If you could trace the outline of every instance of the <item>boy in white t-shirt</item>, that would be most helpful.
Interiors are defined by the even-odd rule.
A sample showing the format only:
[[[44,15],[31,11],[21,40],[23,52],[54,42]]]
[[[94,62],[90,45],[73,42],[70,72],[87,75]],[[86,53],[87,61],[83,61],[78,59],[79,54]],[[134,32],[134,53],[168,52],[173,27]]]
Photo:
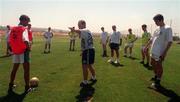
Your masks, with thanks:
[[[108,33],[104,31],[104,27],[101,27],[102,32],[101,35],[100,40],[101,38],[100,43],[102,44],[103,52],[102,57],[108,57],[107,52],[106,45],[107,47],[108,39]]]
[[[119,45],[120,47],[122,43],[121,34],[119,31],[116,31],[116,27],[114,24],[112,27],[113,32],[110,36],[109,43],[109,45],[111,49],[111,58],[107,61],[110,63],[120,64],[119,59]],[[116,58],[115,63],[113,58],[113,56],[114,58],[114,50],[116,53]]]
[[[51,27],[49,27],[47,32],[44,33],[44,38],[46,39],[45,46],[44,53],[50,53],[51,45],[51,40],[53,36],[53,33],[51,31]],[[46,51],[47,49],[48,47],[48,51]]]
[[[160,85],[161,78],[163,74],[163,68],[162,64],[166,56],[168,51],[172,44],[173,39],[172,34],[172,28],[169,26],[165,25],[164,21],[164,17],[160,14],[157,14],[153,19],[157,26],[158,26],[160,27],[156,29],[153,36],[145,48],[145,50],[146,52],[150,44],[152,44],[151,47],[151,54],[150,52],[151,58],[151,64],[154,70],[154,72],[155,76],[150,80],[155,81],[152,84],[153,87],[158,88],[162,85]]]
[[[97,79],[96,78],[95,70],[93,66],[94,65],[95,53],[94,47],[93,44],[93,39],[92,35],[90,31],[86,29],[86,22],[84,20],[80,20],[78,23],[79,30],[75,30],[72,26],[72,28],[68,28],[74,32],[76,32],[78,35],[79,33],[79,35],[81,39],[81,49],[82,53],[81,51],[82,61],[83,76],[83,80],[80,84],[80,87],[85,87],[89,86],[88,79],[88,69],[91,73],[91,77],[90,82],[91,80],[92,84],[96,83]]]

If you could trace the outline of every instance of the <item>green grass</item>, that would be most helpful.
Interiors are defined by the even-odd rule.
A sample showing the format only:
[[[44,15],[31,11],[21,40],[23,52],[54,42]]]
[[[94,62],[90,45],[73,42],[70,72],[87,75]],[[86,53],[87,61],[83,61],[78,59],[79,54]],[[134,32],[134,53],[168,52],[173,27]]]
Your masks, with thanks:
[[[27,94],[23,101],[24,102],[73,102],[77,101],[76,96],[79,95],[80,88],[79,85],[82,79],[81,61],[80,52],[80,42],[78,39],[75,52],[68,52],[69,44],[68,38],[54,37],[52,43],[52,54],[42,54],[44,47],[44,43],[42,38],[36,36],[33,46],[31,54],[31,77],[36,76],[40,79],[40,83],[37,91]],[[95,66],[98,81],[93,87],[95,88],[95,92],[93,95],[93,102],[166,102],[173,98],[164,95],[156,91],[146,88],[152,83],[148,80],[152,77],[153,73],[152,71],[145,68],[139,63],[141,58],[140,51],[140,39],[135,44],[133,54],[137,59],[133,60],[123,57],[123,52],[122,47],[120,51],[120,61],[125,66],[121,67],[117,67],[113,66],[107,62],[108,58],[102,58],[101,55],[102,50],[98,40],[96,37],[95,42],[95,51],[96,49]],[[164,73],[162,81],[162,85],[167,89],[171,90],[178,95],[180,95],[180,64],[179,60],[180,56],[180,46],[176,44],[173,44],[172,48],[169,50],[168,55],[164,63]],[[0,58],[0,101],[7,95],[7,91],[9,79],[10,72],[12,68],[12,57],[6,58]],[[15,92],[20,95],[24,89],[23,70],[22,65],[17,72],[17,76],[15,82],[17,85]],[[4,55],[5,51],[5,41],[0,42],[0,56]],[[108,53],[110,56],[109,49],[108,49]]]

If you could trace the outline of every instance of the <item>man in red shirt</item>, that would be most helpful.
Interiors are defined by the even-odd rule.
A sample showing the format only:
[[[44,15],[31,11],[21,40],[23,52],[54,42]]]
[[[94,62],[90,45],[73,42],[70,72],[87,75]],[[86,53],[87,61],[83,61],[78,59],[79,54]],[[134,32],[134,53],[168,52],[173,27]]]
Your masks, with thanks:
[[[14,82],[17,70],[18,70],[20,64],[23,64],[24,72],[25,87],[25,91],[23,92],[28,93],[30,89],[29,84],[30,69],[29,60],[29,44],[28,31],[26,27],[30,21],[30,18],[26,15],[21,15],[19,19],[20,21],[19,25],[12,28],[10,34],[9,43],[10,41],[10,47],[12,48],[13,58],[13,68],[11,73],[9,87],[8,92],[11,92],[13,89],[15,85]]]

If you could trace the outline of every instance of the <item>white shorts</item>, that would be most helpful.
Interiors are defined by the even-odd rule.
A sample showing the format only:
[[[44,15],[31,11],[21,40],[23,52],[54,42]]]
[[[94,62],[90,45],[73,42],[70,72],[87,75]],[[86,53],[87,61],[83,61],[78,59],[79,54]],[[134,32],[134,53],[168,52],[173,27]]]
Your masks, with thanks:
[[[101,43],[104,45],[108,44],[107,43],[107,40],[101,39]]]
[[[160,56],[150,53],[152,54],[150,54],[151,58],[152,58],[156,61],[159,61],[160,60]]]
[[[125,47],[133,47],[135,45],[132,43],[127,43],[126,42]]]
[[[17,54],[19,55],[14,54],[12,58],[13,58],[13,63],[24,63],[24,53],[22,54]]]
[[[51,44],[51,39],[46,39],[46,44]]]
[[[70,38],[70,41],[75,41],[77,39],[74,38]]]

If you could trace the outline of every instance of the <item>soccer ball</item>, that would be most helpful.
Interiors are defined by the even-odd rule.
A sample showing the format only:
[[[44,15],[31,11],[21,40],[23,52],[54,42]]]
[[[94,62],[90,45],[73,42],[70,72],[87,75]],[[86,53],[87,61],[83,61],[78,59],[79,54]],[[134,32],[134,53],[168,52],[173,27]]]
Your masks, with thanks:
[[[39,81],[40,80],[36,77],[32,77],[30,80],[30,87],[38,87]]]

